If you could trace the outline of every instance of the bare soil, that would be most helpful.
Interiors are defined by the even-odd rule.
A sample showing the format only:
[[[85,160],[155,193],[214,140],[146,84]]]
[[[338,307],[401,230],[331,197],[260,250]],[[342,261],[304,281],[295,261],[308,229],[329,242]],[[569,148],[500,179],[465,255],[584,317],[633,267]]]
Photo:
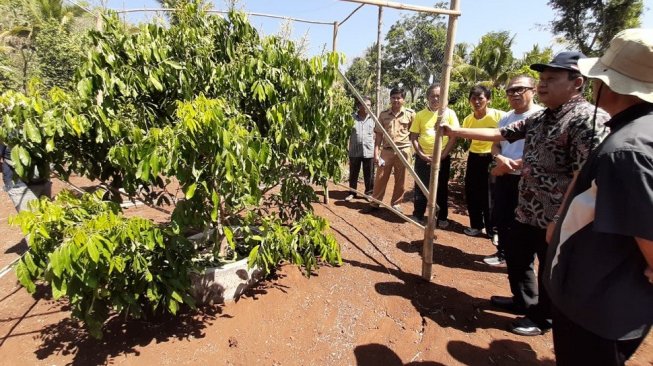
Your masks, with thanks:
[[[461,233],[469,222],[462,205],[460,191],[453,187],[451,224],[447,230],[438,230],[434,251],[433,279],[430,283],[421,278],[421,250],[423,231],[386,210],[366,215],[358,212],[367,205],[364,200],[342,201],[348,192],[332,184],[329,205],[315,204],[316,212],[330,221],[332,230],[341,246],[344,264],[340,267],[322,266],[314,276],[307,278],[293,265],[283,265],[273,277],[260,283],[235,302],[210,307],[149,323],[115,318],[107,322],[104,340],[93,340],[78,322],[71,320],[66,301],[54,301],[46,288],[40,288],[34,298],[18,285],[13,271],[0,278],[0,365],[194,365],[198,364],[239,365],[555,365],[551,334],[534,337],[518,337],[505,330],[515,316],[492,309],[487,301],[492,294],[509,295],[505,268],[484,265],[481,258],[495,251],[487,238],[469,238]],[[15,212],[5,193],[0,193],[0,267],[4,267],[27,249],[19,229],[8,226],[7,217]],[[653,365],[653,339],[650,335],[628,365]],[[139,207],[131,213],[165,221],[167,213]],[[412,202],[404,202],[403,212],[412,213]],[[55,182],[54,192],[64,188],[62,182]],[[80,179],[78,186],[92,185]]]

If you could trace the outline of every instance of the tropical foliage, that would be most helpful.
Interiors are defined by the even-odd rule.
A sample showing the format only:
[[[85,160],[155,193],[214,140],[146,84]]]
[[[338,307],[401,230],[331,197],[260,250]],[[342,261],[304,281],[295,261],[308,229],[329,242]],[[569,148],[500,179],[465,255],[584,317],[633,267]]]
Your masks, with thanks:
[[[328,223],[312,214],[311,203],[317,199],[312,185],[323,185],[330,179],[339,179],[339,164],[347,158],[346,145],[350,127],[348,116],[351,102],[335,82],[340,56],[332,53],[307,60],[300,57],[293,43],[274,37],[261,38],[242,13],[232,12],[225,18],[207,15],[202,11],[201,2],[191,2],[178,11],[175,23],[165,27],[153,24],[142,25],[136,32],[124,25],[115,14],[105,17],[103,31],[90,31],[85,47],[88,51],[73,79],[74,89],[67,92],[57,87],[44,94],[42,87],[28,88],[28,93],[8,92],[0,97],[0,140],[13,147],[12,158],[17,174],[26,178],[37,172],[43,176],[52,170],[65,179],[73,173],[102,181],[116,200],[120,189],[151,204],[175,203],[170,223],[159,227],[144,219],[124,219],[116,207],[85,196],[76,201],[70,195],[51,203],[42,202],[16,220],[28,235],[32,254],[23,259],[18,268],[20,280],[31,290],[34,282],[43,279],[52,283],[58,294],[78,299],[76,315],[97,335],[97,327],[113,311],[139,317],[147,309],[175,312],[179,303],[193,304],[186,295],[189,274],[195,267],[189,257],[208,254],[214,263],[225,259],[218,254],[240,250],[249,255],[249,262],[270,272],[282,259],[301,265],[309,276],[321,260],[335,265],[341,262],[338,244],[328,232]],[[204,231],[209,241],[191,244],[183,238],[190,232]],[[82,274],[76,265],[62,271],[61,264],[78,263],[92,266]],[[171,255],[180,260],[157,269],[152,268]],[[171,179],[178,183],[182,195],[167,191]],[[168,282],[160,271],[173,271],[178,282]],[[145,281],[125,280],[123,276],[145,276]],[[61,214],[78,204],[83,208],[71,210],[72,218]],[[114,293],[120,285],[128,300]],[[117,271],[117,262],[134,271]],[[158,292],[141,296],[153,285]]]
[[[599,56],[608,48],[610,40],[620,31],[629,28],[635,28],[639,26],[644,7],[642,0],[551,0],[547,3],[556,11],[556,18],[551,22],[552,31],[562,36],[564,40],[588,56]]]

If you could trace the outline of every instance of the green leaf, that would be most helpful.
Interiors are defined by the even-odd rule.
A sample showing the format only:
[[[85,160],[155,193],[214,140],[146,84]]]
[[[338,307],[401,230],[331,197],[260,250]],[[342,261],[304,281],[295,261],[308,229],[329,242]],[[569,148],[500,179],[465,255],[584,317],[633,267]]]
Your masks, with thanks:
[[[260,247],[260,245],[256,245],[250,252],[248,258],[248,267],[251,268],[253,267],[256,262],[258,256],[258,252]]]
[[[30,141],[37,143],[41,143],[42,140],[41,135],[38,129],[29,121],[29,120],[25,122],[24,127],[27,137]]]
[[[173,299],[169,299],[168,303],[168,307],[169,311],[173,314],[176,314],[178,310],[178,302]]]
[[[192,183],[188,188],[185,196],[187,200],[189,200],[194,196],[197,186],[197,184],[196,183]]]
[[[29,166],[31,162],[31,158],[27,150],[21,146],[16,146],[12,148],[11,155],[11,159],[14,164],[15,170],[19,166],[24,167]]]
[[[100,254],[95,243],[93,239],[91,239],[87,241],[86,248],[89,255],[93,262],[98,263],[99,257],[100,259]]]
[[[32,280],[29,270],[26,267],[23,261],[18,263],[16,270],[16,275],[18,279],[22,286],[24,286],[29,293],[34,293],[36,288],[35,284]]]
[[[178,63],[173,61],[167,60],[165,60],[164,63],[168,64],[168,65],[177,70],[180,70],[184,68]]]
[[[235,243],[233,239],[233,232],[230,227],[226,226],[223,227],[223,228],[226,239],[232,250],[235,250]]]
[[[163,91],[163,86],[156,76],[154,75],[156,74],[151,73],[149,77],[149,80],[154,86],[158,91]]]
[[[52,282],[52,292],[54,299],[58,299],[62,297],[67,295],[67,285],[66,281],[58,277],[55,277]]]
[[[180,294],[176,291],[172,291],[171,296],[174,299],[180,303],[183,303],[183,300]]]
[[[91,97],[92,88],[93,88],[92,80],[89,78],[84,78],[79,81],[77,85],[77,89],[79,93],[82,98],[87,99]]]
[[[54,139],[55,138],[48,138],[46,142],[46,148],[45,146],[46,152],[50,152],[54,151],[55,146]]]
[[[32,254],[28,251],[22,259],[22,263],[24,263],[29,273],[34,273],[37,271],[37,267],[33,260]]]

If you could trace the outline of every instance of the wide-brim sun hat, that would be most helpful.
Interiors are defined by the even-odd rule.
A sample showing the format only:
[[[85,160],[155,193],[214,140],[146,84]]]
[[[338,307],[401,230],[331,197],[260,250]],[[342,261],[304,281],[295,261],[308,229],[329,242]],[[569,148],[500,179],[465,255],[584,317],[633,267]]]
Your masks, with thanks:
[[[582,59],[578,61],[579,70],[586,77],[599,79],[613,91],[619,94],[635,96],[645,101],[653,103],[653,29],[635,28],[622,31],[613,38],[608,49],[602,57]]]

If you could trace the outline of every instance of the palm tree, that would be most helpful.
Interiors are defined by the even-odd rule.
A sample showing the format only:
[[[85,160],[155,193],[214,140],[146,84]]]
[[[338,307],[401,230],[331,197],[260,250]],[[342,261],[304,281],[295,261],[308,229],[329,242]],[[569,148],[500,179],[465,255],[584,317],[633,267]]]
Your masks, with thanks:
[[[511,48],[514,42],[514,35],[512,36],[506,30],[501,32],[490,32],[482,37],[480,43],[471,51],[471,64],[485,72],[486,81],[493,87],[498,87],[504,84],[507,80],[515,59],[514,58]]]
[[[3,65],[5,69],[10,67],[19,80],[23,91],[27,91],[27,84],[35,69],[36,57],[35,41],[40,30],[48,24],[57,24],[61,30],[67,30],[73,20],[83,14],[84,10],[76,6],[63,5],[63,0],[0,0],[0,9],[3,14],[7,14],[0,22],[0,50],[10,61],[11,66]]]

